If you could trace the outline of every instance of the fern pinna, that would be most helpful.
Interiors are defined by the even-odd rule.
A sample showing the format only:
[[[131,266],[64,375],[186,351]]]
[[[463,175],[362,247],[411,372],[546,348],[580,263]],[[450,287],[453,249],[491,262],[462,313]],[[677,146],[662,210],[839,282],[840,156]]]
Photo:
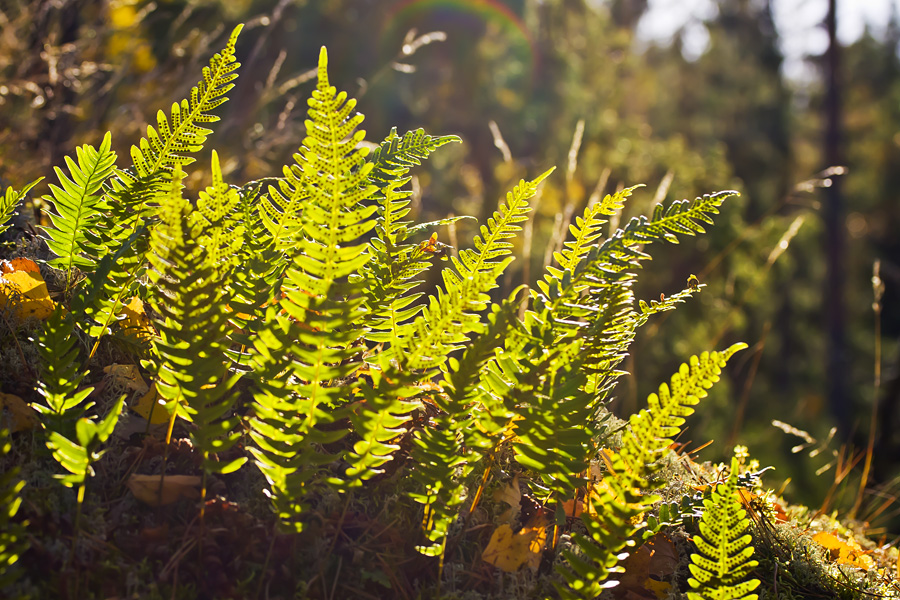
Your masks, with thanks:
[[[756,600],[759,595],[750,593],[760,585],[759,579],[749,577],[752,571],[759,563],[751,558],[755,550],[751,544],[752,538],[748,532],[750,521],[737,496],[737,487],[739,464],[736,456],[731,463],[731,470],[726,481],[713,489],[710,498],[704,500],[704,511],[699,523],[700,533],[694,536],[693,540],[698,552],[691,554],[689,567],[692,577],[687,581],[693,590],[687,592],[688,600]]]
[[[669,384],[661,384],[658,393],[649,395],[647,407],[629,419],[630,428],[623,436],[619,453],[606,453],[611,472],[604,479],[606,486],[591,489],[592,510],[584,513],[582,519],[589,536],[573,534],[573,540],[581,554],[565,549],[568,566],[559,568],[569,587],[558,590],[564,598],[594,598],[608,584],[610,575],[622,570],[617,565],[625,548],[634,545],[636,534],[641,526],[635,522],[659,498],[647,492],[659,487],[661,483],[652,479],[660,458],[678,434],[685,418],[694,412],[694,407],[717,380],[727,360],[738,350],[745,348],[746,344],[736,344],[722,352],[705,352],[699,356],[694,356],[673,375]]]

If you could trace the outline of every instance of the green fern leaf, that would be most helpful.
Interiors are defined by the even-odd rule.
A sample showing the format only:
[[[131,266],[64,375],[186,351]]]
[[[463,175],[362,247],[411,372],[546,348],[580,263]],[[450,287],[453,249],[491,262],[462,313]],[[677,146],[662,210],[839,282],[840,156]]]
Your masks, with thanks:
[[[270,483],[268,493],[281,523],[290,529],[302,530],[302,515],[310,486],[322,481],[316,477],[319,467],[336,458],[320,451],[321,445],[341,439],[347,432],[346,426],[328,431],[319,428],[349,415],[347,405],[354,397],[353,387],[340,382],[361,367],[361,348],[357,346],[362,333],[359,324],[364,314],[362,282],[357,273],[369,258],[361,238],[372,229],[377,205],[367,202],[376,189],[364,184],[372,166],[363,162],[367,151],[358,146],[365,133],[356,130],[364,117],[354,113],[356,102],[329,85],[326,50],[322,48],[319,59],[317,88],[311,94],[307,137],[295,157],[296,164],[285,170],[285,186],[297,200],[304,199],[299,209],[299,231],[283,286],[278,311],[272,307],[267,314],[270,326],[261,330],[254,344],[252,362],[258,386],[254,396],[254,417],[250,422],[256,462]],[[349,464],[357,477],[370,469],[377,469],[385,453],[368,453],[360,446],[359,463]],[[387,440],[373,430],[370,441],[380,444]]]
[[[36,185],[43,180],[43,176],[27,185],[17,192],[11,187],[7,187],[3,196],[0,196],[0,236],[10,227],[7,223],[12,216],[15,208],[20,200]]]
[[[482,329],[477,313],[484,309],[488,300],[487,292],[496,287],[496,280],[513,259],[510,255],[512,246],[507,240],[515,236],[522,229],[518,224],[525,220],[530,209],[528,201],[535,193],[539,184],[555,169],[551,168],[531,182],[521,181],[507,196],[505,201],[481,229],[481,235],[474,238],[475,250],[463,248],[451,261],[455,270],[443,269],[444,288],[438,291],[438,297],[431,296],[424,313],[414,321],[412,334],[404,340],[405,359],[409,367],[417,369],[437,367],[446,360],[447,355],[459,347],[467,339],[467,334]]]
[[[78,339],[75,333],[75,323],[71,314],[66,314],[60,305],[44,323],[44,328],[36,340],[44,371],[38,383],[38,393],[44,398],[44,404],[34,403],[35,410],[46,416],[46,423],[49,428],[56,431],[67,431],[66,423],[72,423],[84,413],[92,404],[84,402],[92,391],[93,387],[78,389],[87,372],[80,371]]]
[[[376,186],[380,189],[402,177],[411,168],[418,165],[441,146],[453,142],[462,142],[461,138],[455,135],[441,136],[433,136],[426,134],[422,128],[406,132],[402,137],[398,135],[396,127],[393,127],[383,142],[379,145],[366,160],[374,166],[368,176],[369,183]]]
[[[759,564],[751,558],[754,551],[748,531],[750,524],[747,514],[736,497],[739,466],[737,459],[733,457],[729,477],[712,491],[711,499],[704,500],[705,511],[699,522],[700,534],[694,536],[693,540],[699,552],[691,554],[691,562],[688,566],[692,575],[688,582],[693,590],[687,593],[689,600],[703,600],[710,598],[717,600],[756,600],[758,596],[750,593],[760,585],[759,579],[749,579],[751,571]]]
[[[138,177],[148,177],[162,170],[171,171],[177,165],[186,166],[195,160],[189,155],[201,150],[208,136],[212,131],[198,124],[218,121],[219,117],[210,112],[227,101],[226,93],[233,88],[233,82],[237,77],[236,69],[240,66],[234,55],[236,42],[243,25],[238,25],[233,31],[225,48],[211,58],[209,66],[203,68],[203,79],[192,88],[188,98],[172,105],[170,117],[160,110],[157,114],[157,129],[149,124],[146,137],[141,139],[138,145],[131,148],[131,157]]]
[[[176,164],[170,192],[161,205],[161,222],[151,234],[151,247],[148,256],[153,269],[148,273],[155,293],[149,299],[160,318],[156,325],[159,335],[154,341],[158,393],[176,413],[198,426],[191,434],[193,444],[202,452],[204,472],[227,473],[234,471],[246,461],[245,456],[225,463],[215,460],[215,454],[229,449],[240,436],[234,432],[238,418],[229,414],[237,397],[235,386],[241,374],[229,372],[230,362],[225,353],[227,346],[227,326],[228,280],[219,268],[220,256],[203,245],[203,241],[219,237],[215,230],[222,224],[210,225],[205,218],[191,218],[191,206],[181,195],[181,166]],[[210,195],[205,200],[209,213],[227,212],[229,200],[226,195]],[[213,158],[213,181],[221,182],[218,160]]]
[[[20,468],[13,467],[0,474],[0,589],[6,588],[14,583],[21,572],[15,567],[19,559],[28,547],[26,532],[27,523],[17,523],[12,520],[17,513],[22,501],[21,492],[25,485],[25,480],[18,480]],[[5,458],[11,449],[9,429],[0,429],[0,458]]]
[[[111,135],[107,132],[98,150],[86,144],[76,149],[77,161],[65,156],[71,179],[57,166],[55,170],[61,187],[50,184],[51,196],[43,197],[54,209],[48,213],[52,226],[43,228],[49,248],[58,257],[49,261],[50,265],[66,272],[67,290],[71,287],[74,267],[86,271],[92,271],[95,267],[94,251],[90,246],[86,232],[93,230],[97,224],[100,213],[98,206],[101,196],[98,192],[109,177],[114,173],[116,153],[111,150]]]
[[[604,479],[609,487],[590,500],[594,510],[581,516],[590,536],[572,536],[584,556],[580,556],[568,550],[564,552],[571,569],[560,566],[559,571],[567,581],[568,589],[559,589],[563,598],[595,598],[609,583],[609,576],[621,570],[617,566],[622,550],[633,544],[641,525],[634,525],[635,517],[646,512],[658,498],[650,492],[660,484],[649,479],[658,468],[658,459],[678,434],[685,418],[693,413],[694,407],[716,381],[727,360],[738,350],[745,348],[747,344],[735,344],[723,352],[715,352],[694,356],[673,375],[669,385],[661,384],[658,394],[650,394],[648,407],[630,418],[630,429],[623,435],[621,448],[610,460],[612,473]]]

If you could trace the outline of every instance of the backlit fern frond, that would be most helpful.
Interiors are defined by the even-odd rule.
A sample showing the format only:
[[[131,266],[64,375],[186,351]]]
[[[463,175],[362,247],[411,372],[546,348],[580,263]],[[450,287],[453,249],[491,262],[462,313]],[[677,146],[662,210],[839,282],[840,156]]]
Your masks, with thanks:
[[[447,532],[465,498],[463,480],[473,467],[500,441],[480,424],[484,419],[498,416],[491,409],[496,403],[485,397],[492,393],[481,387],[485,366],[495,355],[495,351],[503,346],[508,334],[515,327],[519,290],[515,290],[503,303],[494,306],[484,331],[475,337],[458,359],[452,357],[442,366],[444,395],[436,395],[435,402],[444,412],[436,418],[432,426],[416,430],[411,456],[417,467],[411,474],[421,491],[411,494],[410,498],[423,505],[422,529],[428,542],[417,546],[418,551],[428,556],[442,555]],[[504,413],[506,422],[514,415]]]
[[[366,302],[368,310],[365,321],[368,331],[365,338],[374,342],[389,342],[395,346],[399,339],[408,334],[408,322],[421,312],[422,306],[414,303],[424,292],[409,293],[421,282],[417,276],[429,268],[428,256],[421,247],[414,244],[404,243],[408,236],[407,226],[409,222],[403,220],[409,213],[409,192],[398,189],[409,180],[402,178],[389,183],[383,188],[379,204],[379,212],[375,227],[375,235],[370,241],[369,253],[373,259],[364,266],[363,272],[366,282]]]
[[[635,518],[646,511],[658,498],[650,492],[661,484],[650,479],[658,468],[658,460],[678,434],[686,417],[693,413],[694,407],[718,379],[722,368],[733,353],[744,348],[746,344],[735,344],[723,352],[715,352],[694,356],[673,375],[669,385],[662,384],[657,394],[650,394],[647,408],[630,417],[630,428],[623,436],[619,453],[608,456],[612,472],[603,480],[607,484],[597,498],[591,498],[592,510],[583,514],[582,519],[591,537],[573,535],[573,539],[585,555],[579,556],[569,551],[564,552],[572,571],[562,566],[559,570],[568,583],[568,589],[559,589],[564,598],[595,598],[607,584],[610,574],[617,572],[616,564],[623,549],[634,544],[634,537],[642,525],[635,525]]]
[[[42,177],[27,185],[17,192],[11,187],[7,187],[4,193],[0,198],[0,236],[10,227],[6,224],[12,216],[15,208],[20,200],[36,185],[44,178]]]
[[[759,579],[748,577],[759,562],[751,559],[755,549],[751,546],[752,537],[747,531],[751,523],[736,496],[739,466],[736,458],[732,458],[730,477],[712,491],[711,498],[704,500],[705,510],[699,522],[700,534],[694,536],[693,540],[699,552],[691,554],[691,562],[688,566],[693,577],[687,580],[693,591],[687,591],[688,600],[756,600],[759,595],[750,593],[760,585]]]
[[[116,153],[111,150],[111,135],[107,132],[98,150],[86,144],[76,149],[77,162],[69,156],[65,157],[71,179],[58,167],[54,168],[61,186],[50,185],[51,195],[43,198],[53,206],[53,211],[48,213],[52,226],[43,226],[48,246],[57,257],[47,263],[66,272],[67,290],[72,286],[73,267],[90,272],[96,267],[95,250],[90,247],[88,233],[94,230],[100,215],[98,204],[101,198],[100,189],[115,170]]]
[[[268,312],[269,327],[261,331],[255,343],[252,361],[257,381],[254,406],[255,417],[250,421],[256,461],[269,483],[268,493],[283,525],[301,530],[306,493],[320,466],[335,458],[320,451],[322,445],[347,435],[346,426],[326,432],[319,427],[346,416],[348,402],[354,397],[354,386],[340,384],[361,365],[360,328],[364,300],[361,277],[355,276],[369,257],[360,239],[375,225],[372,216],[378,207],[368,201],[376,188],[364,184],[372,166],[363,162],[367,150],[358,147],[364,133],[356,130],[364,117],[354,113],[356,102],[329,85],[326,50],[322,48],[319,59],[318,84],[309,101],[307,136],[295,157],[296,165],[285,171],[299,198],[305,198],[300,211],[299,235],[281,292],[280,304]],[[377,468],[377,460],[371,463],[360,456],[360,464],[350,463],[350,469]]]
[[[0,474],[0,590],[13,584],[19,575],[15,565],[28,546],[25,528],[27,522],[23,524],[12,521],[17,513],[22,501],[21,492],[25,485],[25,481],[18,479],[20,468],[13,467]],[[11,450],[9,429],[2,428],[0,432],[0,459],[4,458]]]
[[[65,312],[60,305],[56,309],[44,323],[44,328],[37,338],[37,342],[42,364],[42,375],[38,384],[38,391],[45,403],[34,403],[34,409],[47,417],[46,424],[50,429],[67,433],[71,431],[70,425],[90,407],[90,403],[85,402],[94,387],[78,388],[87,373],[81,370],[81,363],[78,359],[79,351],[74,318]]]
[[[431,296],[425,312],[414,321],[412,334],[404,341],[407,365],[412,369],[433,368],[443,363],[449,353],[458,348],[467,338],[468,333],[480,330],[481,326],[477,313],[484,309],[489,298],[486,293],[496,286],[496,280],[513,259],[510,255],[512,246],[507,240],[515,236],[522,229],[518,224],[525,220],[530,209],[527,201],[535,194],[538,185],[555,169],[551,169],[529,182],[521,181],[507,195],[506,200],[481,229],[481,235],[474,238],[475,249],[460,249],[459,256],[451,259],[455,270],[443,269],[444,288],[438,290],[437,297]]]
[[[160,207],[160,223],[152,233],[148,257],[153,268],[148,273],[155,293],[150,297],[151,304],[160,317],[156,325],[160,337],[154,339],[155,365],[159,397],[167,402],[171,413],[177,414],[197,425],[191,433],[192,444],[202,452],[204,473],[230,473],[246,461],[243,457],[227,462],[219,462],[214,455],[229,449],[240,435],[234,431],[238,419],[229,414],[237,397],[235,386],[241,373],[229,373],[230,361],[225,354],[227,347],[227,311],[229,282],[217,265],[219,258],[203,245],[203,239],[216,239],[216,230],[222,224],[210,225],[204,219],[190,218],[191,206],[181,195],[181,166],[176,164],[170,191]],[[224,211],[229,200],[224,196],[207,196],[207,208],[212,214]],[[213,159],[213,181],[222,181],[217,161]]]
[[[211,161],[212,185],[201,191],[195,209],[190,215],[192,229],[200,232],[199,244],[207,251],[207,260],[213,264],[223,279],[230,279],[233,270],[240,265],[242,254],[240,250],[244,244],[244,227],[238,211],[240,203],[238,191],[224,182],[217,152],[213,150]]]
[[[380,189],[403,176],[410,168],[417,166],[438,148],[448,143],[462,141],[459,137],[454,135],[440,136],[431,136],[422,129],[408,131],[402,137],[398,135],[395,126],[383,142],[377,147],[366,160],[374,166],[368,176],[369,183],[376,186]]]
[[[176,165],[186,166],[195,160],[189,155],[200,151],[211,131],[200,124],[218,121],[219,117],[211,112],[227,100],[226,94],[233,86],[232,81],[237,78],[236,69],[240,66],[234,55],[237,38],[243,26],[239,24],[233,31],[225,48],[211,58],[209,66],[203,68],[203,78],[191,90],[188,98],[172,105],[171,112],[168,116],[161,110],[157,112],[157,129],[148,124],[146,137],[141,139],[138,145],[131,148],[131,157],[138,177],[148,177],[161,170],[172,171]]]

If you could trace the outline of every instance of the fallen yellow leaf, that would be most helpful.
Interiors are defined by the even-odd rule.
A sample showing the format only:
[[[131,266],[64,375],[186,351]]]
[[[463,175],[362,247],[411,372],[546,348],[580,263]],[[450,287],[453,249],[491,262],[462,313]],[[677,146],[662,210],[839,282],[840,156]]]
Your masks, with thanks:
[[[10,433],[31,429],[38,425],[39,421],[36,411],[29,406],[19,397],[15,395],[0,393],[0,412],[5,410],[8,415],[8,420],[5,416],[0,423],[0,427],[9,429]]]
[[[144,475],[132,474],[126,484],[136,498],[141,502],[153,507],[171,504],[183,497],[191,499],[200,498],[200,492],[195,488],[201,484],[200,476],[166,475],[163,479],[162,475]]]
[[[45,282],[36,263],[28,259],[19,258],[12,261],[0,261],[0,308],[10,307],[18,319],[23,320],[29,317],[34,317],[42,320],[48,318],[53,312],[56,304],[50,299],[48,290]]]
[[[520,531],[514,532],[508,524],[502,524],[494,532],[488,545],[482,553],[482,560],[506,572],[514,572],[524,565],[536,572],[540,564],[542,552],[548,536],[546,519],[542,511],[538,511]]]
[[[813,540],[828,550],[830,555],[830,558],[838,564],[843,564],[868,570],[874,566],[874,561],[861,547],[855,540],[851,539],[845,541],[830,533],[826,532],[821,532],[813,536]]]
[[[169,420],[170,415],[166,408],[165,403],[159,396],[156,388],[156,384],[153,382],[148,391],[130,408],[154,425],[165,423]]]
[[[141,375],[137,365],[129,364],[113,364],[102,369],[107,375],[107,380],[106,384],[118,388],[123,388],[132,392],[144,394],[149,390],[149,386]]]
[[[122,313],[126,317],[119,322],[120,326],[126,335],[129,335],[142,342],[149,340],[155,333],[149,318],[146,314],[143,301],[135,295],[128,304],[123,307]]]

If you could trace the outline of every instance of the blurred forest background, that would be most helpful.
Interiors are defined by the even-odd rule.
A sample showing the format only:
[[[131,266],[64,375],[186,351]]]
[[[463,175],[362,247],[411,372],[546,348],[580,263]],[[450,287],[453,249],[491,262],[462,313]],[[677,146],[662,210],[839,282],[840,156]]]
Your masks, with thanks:
[[[699,457],[720,460],[734,443],[745,443],[763,465],[777,465],[770,486],[791,478],[786,494],[818,507],[839,471],[815,474],[838,454],[845,463],[864,453],[874,424],[874,480],[888,496],[900,469],[900,95],[900,19],[895,11],[854,41],[805,58],[798,75],[786,76],[783,39],[773,17],[773,0],[711,0],[709,14],[661,41],[637,34],[649,10],[645,0],[0,0],[0,185],[19,187],[51,172],[78,143],[98,144],[107,129],[121,158],[160,109],[185,96],[211,54],[221,48],[235,23],[247,23],[239,43],[240,77],[209,145],[222,156],[227,180],[238,183],[280,173],[304,135],[305,100],[313,86],[318,47],[328,45],[331,81],[358,99],[369,141],[378,142],[394,127],[462,136],[464,144],[442,148],[413,181],[418,220],[465,214],[485,218],[517,180],[559,166],[537,200],[533,227],[518,245],[506,288],[536,280],[573,216],[581,213],[591,197],[643,182],[622,218],[648,212],[653,204],[731,188],[741,191],[707,236],[655,252],[637,295],[647,300],[682,289],[692,273],[708,286],[699,297],[641,331],[626,366],[633,375],[620,384],[614,412],[629,415],[689,355],[744,340],[752,346],[691,422],[684,441],[693,449],[715,440]],[[876,329],[872,265],[878,259],[884,288],[881,319],[883,383],[876,389]],[[464,220],[454,230],[440,229],[442,243],[468,245],[476,228]],[[804,440],[772,426],[773,418],[808,432],[817,443],[793,455],[790,449]],[[38,215],[47,180],[38,187],[26,219]],[[865,516],[885,520],[893,508],[876,515],[880,501],[874,497]],[[810,458],[809,451],[828,441],[830,428],[838,428],[827,449]],[[200,176],[189,184],[195,191],[205,184]]]

